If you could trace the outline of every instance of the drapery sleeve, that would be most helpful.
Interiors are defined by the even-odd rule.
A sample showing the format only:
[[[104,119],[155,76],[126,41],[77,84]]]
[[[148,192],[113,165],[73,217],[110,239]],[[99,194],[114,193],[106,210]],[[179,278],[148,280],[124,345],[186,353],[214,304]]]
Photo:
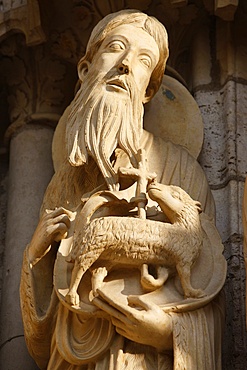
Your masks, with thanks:
[[[48,254],[33,267],[30,264],[28,258],[28,245],[24,253],[20,289],[20,297],[24,328],[26,342],[30,353],[36,362],[40,369],[46,369],[50,355],[50,348],[52,335],[56,320],[58,299],[52,285],[52,280],[54,256],[53,257],[54,252]]]
[[[221,360],[221,346],[223,333],[224,313],[224,295],[222,291],[216,299],[204,307],[199,309],[181,314],[171,313],[173,324],[174,365],[174,369],[179,370],[189,369],[212,370],[218,370],[222,369]]]

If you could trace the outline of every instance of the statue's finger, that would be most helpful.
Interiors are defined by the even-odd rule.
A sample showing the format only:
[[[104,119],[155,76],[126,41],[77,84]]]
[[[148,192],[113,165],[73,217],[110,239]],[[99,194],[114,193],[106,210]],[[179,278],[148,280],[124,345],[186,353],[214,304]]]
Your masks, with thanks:
[[[121,328],[116,327],[116,332],[122,336],[130,340],[134,341],[136,339],[134,338],[133,337],[133,333],[129,333],[131,332],[125,330]]]
[[[128,301],[129,305],[133,307],[140,308],[144,309],[145,311],[152,310],[156,309],[157,306],[154,304],[150,302],[142,300],[144,299],[136,295],[129,295],[128,297]]]
[[[113,318],[117,319],[121,322],[129,325],[130,323],[130,322],[125,315],[113,307],[111,306],[106,302],[97,297],[92,300],[92,301],[97,307],[101,309],[105,312],[107,313]]]
[[[61,214],[57,216],[53,219],[53,223],[56,224],[64,223],[68,229],[69,229],[71,221],[70,223],[70,219],[67,214]]]
[[[97,289],[97,292],[98,294],[104,301],[109,306],[113,309],[115,310],[113,311],[119,313],[117,314],[112,314],[110,315],[120,319],[122,322],[124,318],[129,318],[130,320],[134,320],[136,319],[138,311],[136,309],[131,307],[126,304],[127,305],[120,304],[115,300],[114,300],[105,294],[101,289]],[[131,321],[128,323],[133,322]]]
[[[126,330],[128,328],[129,331],[129,328],[132,329],[137,326],[135,325],[137,324],[133,324],[133,322],[128,319],[123,315],[122,314],[123,320],[118,318],[112,317],[112,324],[117,328],[122,330]]]
[[[73,219],[74,217],[75,212],[70,211],[66,209],[63,207],[57,207],[59,208],[51,209],[46,209],[45,212],[46,214],[50,214],[51,215],[52,213],[52,217],[54,217],[58,216],[62,214],[66,214],[69,218]]]
[[[56,241],[60,241],[62,238],[66,238],[68,230],[67,225],[66,227],[65,223],[61,222],[62,223],[57,223],[53,225],[51,225],[48,229],[48,234],[54,237]]]

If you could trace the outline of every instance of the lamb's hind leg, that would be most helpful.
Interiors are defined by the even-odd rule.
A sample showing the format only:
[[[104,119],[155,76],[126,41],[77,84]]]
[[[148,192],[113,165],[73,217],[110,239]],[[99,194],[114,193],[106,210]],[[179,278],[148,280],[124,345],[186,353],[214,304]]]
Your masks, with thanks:
[[[164,266],[157,266],[157,278],[154,278],[149,272],[148,268],[148,264],[143,264],[141,268],[141,284],[144,289],[148,291],[153,291],[163,286],[166,281],[168,279],[169,273],[169,269]]]
[[[201,298],[207,295],[206,294],[202,289],[196,289],[192,287],[190,279],[191,277],[191,265],[187,264],[177,264],[176,266],[183,290],[184,290],[184,296],[187,298],[191,297],[192,298]]]
[[[98,296],[97,289],[98,289],[102,286],[104,278],[107,276],[108,272],[107,267],[103,266],[104,267],[99,267],[92,269],[92,277],[91,279],[92,289],[89,294],[89,300],[91,301],[96,297]]]

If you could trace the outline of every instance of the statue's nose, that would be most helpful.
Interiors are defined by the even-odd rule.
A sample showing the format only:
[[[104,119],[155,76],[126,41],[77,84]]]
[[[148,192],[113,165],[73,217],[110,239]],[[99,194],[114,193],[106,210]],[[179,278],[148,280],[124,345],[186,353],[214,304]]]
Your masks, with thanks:
[[[118,66],[118,70],[120,74],[129,74],[130,70],[128,63],[123,61],[124,62],[121,62]]]

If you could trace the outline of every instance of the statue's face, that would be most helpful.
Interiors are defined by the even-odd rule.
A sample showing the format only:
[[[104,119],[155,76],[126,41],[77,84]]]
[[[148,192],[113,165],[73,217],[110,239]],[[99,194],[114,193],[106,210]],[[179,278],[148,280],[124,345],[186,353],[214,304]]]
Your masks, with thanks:
[[[159,60],[159,49],[154,39],[145,31],[132,25],[122,25],[109,32],[94,57],[89,69],[94,68],[95,71],[102,72],[106,77],[106,90],[110,92],[112,91],[121,94],[130,94],[127,84],[124,84],[125,78],[128,82],[128,76],[132,77],[137,86],[142,102],[145,102],[146,90],[149,84],[151,75]]]

